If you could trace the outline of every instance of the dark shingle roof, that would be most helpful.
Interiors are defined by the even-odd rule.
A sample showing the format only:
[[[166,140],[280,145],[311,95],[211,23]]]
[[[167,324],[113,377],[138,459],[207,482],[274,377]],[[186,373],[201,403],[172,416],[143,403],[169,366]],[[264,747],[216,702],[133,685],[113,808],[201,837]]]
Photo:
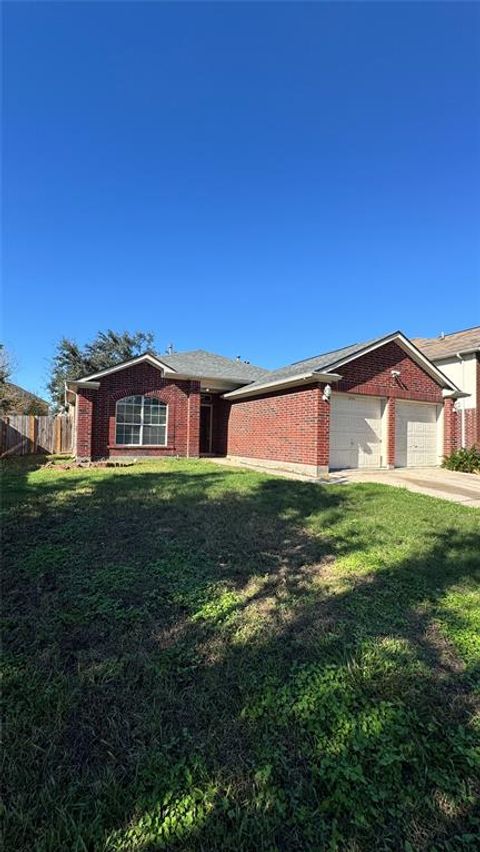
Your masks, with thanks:
[[[344,359],[354,355],[367,347],[383,340],[390,335],[382,336],[365,342],[352,344],[348,346],[299,361],[269,372],[264,371],[263,375],[248,386],[248,391],[253,390],[267,383],[284,380],[293,379],[298,376],[317,371],[320,372],[329,370],[336,364]],[[242,390],[246,391],[247,387]]]
[[[262,368],[240,360],[232,359],[203,350],[200,349],[157,356],[161,361],[180,373],[184,372],[191,376],[221,379],[248,383],[254,381],[262,376],[267,375],[268,371]]]
[[[327,369],[345,358],[349,357],[369,346],[383,339],[384,335],[382,337],[370,340],[366,342],[352,344],[345,347],[298,361],[269,373],[269,377],[273,380],[276,378],[288,377],[307,372],[322,371]]]
[[[472,328],[457,332],[448,334],[443,337],[433,338],[413,338],[412,341],[430,360],[440,360],[456,353],[480,351],[480,325]]]

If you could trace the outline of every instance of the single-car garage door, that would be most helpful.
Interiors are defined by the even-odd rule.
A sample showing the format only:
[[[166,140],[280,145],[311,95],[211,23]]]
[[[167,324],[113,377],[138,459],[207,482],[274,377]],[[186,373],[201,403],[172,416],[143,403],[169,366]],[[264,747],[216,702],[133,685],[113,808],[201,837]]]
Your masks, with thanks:
[[[330,425],[330,469],[353,468],[377,468],[381,466],[382,409],[383,405],[381,398],[337,394],[333,394],[331,400]]]
[[[437,409],[436,405],[404,402],[397,401],[396,412],[395,465],[401,467],[409,467],[432,466],[438,464],[437,435]]]

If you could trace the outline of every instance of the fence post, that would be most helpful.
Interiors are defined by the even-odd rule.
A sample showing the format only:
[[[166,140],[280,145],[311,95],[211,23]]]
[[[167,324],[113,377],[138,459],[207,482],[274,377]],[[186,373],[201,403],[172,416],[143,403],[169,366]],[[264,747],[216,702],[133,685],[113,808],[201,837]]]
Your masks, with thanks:
[[[38,445],[38,426],[37,419],[35,415],[29,415],[28,420],[28,434],[30,445],[30,452],[34,454],[37,453]]]
[[[60,445],[59,441],[60,437],[60,427],[59,429],[60,424],[59,422],[61,415],[55,418],[54,425],[54,453],[57,454],[60,452]]]
[[[2,418],[0,428],[0,453],[3,453],[7,448],[7,437],[8,417]]]

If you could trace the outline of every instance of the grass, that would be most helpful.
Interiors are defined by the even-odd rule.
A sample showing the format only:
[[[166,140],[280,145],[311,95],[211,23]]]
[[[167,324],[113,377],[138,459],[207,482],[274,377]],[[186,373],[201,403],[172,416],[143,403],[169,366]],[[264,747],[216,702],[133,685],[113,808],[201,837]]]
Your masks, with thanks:
[[[44,469],[41,460],[19,459],[5,464],[3,494],[4,536],[4,849],[126,852],[162,850],[453,850],[478,848],[479,804],[480,512],[383,485],[319,486],[191,461],[150,462],[123,469]]]

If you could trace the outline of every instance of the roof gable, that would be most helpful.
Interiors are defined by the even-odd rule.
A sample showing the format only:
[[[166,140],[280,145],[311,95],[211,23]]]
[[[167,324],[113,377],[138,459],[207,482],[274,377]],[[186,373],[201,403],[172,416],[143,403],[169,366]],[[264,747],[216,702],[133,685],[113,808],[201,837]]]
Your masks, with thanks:
[[[338,381],[341,377],[338,373],[342,366],[390,342],[394,341],[404,349],[416,363],[424,369],[442,387],[455,394],[461,395],[460,391],[447,376],[442,373],[402,332],[397,331],[385,336],[379,337],[369,341],[355,344],[294,363],[269,373],[253,383],[224,395],[228,398],[236,398],[258,393],[266,389],[302,381],[326,378],[327,381]]]
[[[235,360],[199,349],[184,352],[174,353],[164,356],[159,356],[152,352],[146,352],[134,358],[76,380],[83,382],[96,381],[107,375],[141,363],[148,363],[160,370],[166,375],[177,375],[190,378],[220,379],[224,381],[230,381],[234,384],[245,384],[255,380],[267,372],[262,368],[240,360]]]
[[[141,363],[148,363],[160,370],[166,373],[175,373],[176,371],[151,352],[147,352],[133,358],[97,372],[80,378],[76,381],[85,382],[95,381],[107,375]]]

